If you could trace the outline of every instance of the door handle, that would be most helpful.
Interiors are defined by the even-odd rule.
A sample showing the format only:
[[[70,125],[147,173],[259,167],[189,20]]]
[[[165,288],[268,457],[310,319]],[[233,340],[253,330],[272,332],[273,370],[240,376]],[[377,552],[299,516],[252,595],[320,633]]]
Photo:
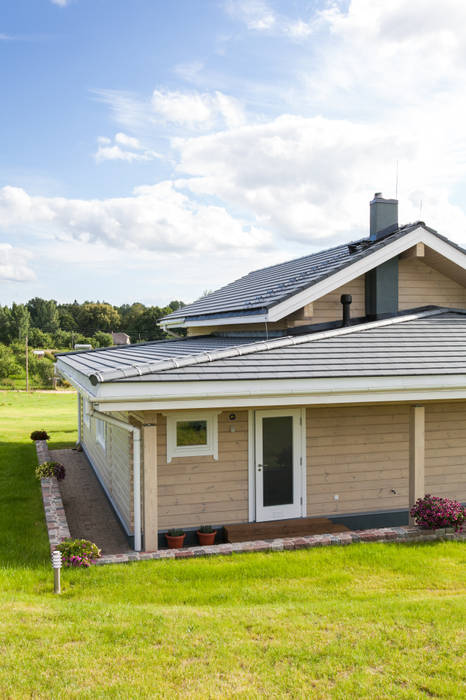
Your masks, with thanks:
[[[258,464],[257,466],[257,470],[260,471],[262,471],[262,468],[265,467],[265,468],[269,465],[262,464]]]

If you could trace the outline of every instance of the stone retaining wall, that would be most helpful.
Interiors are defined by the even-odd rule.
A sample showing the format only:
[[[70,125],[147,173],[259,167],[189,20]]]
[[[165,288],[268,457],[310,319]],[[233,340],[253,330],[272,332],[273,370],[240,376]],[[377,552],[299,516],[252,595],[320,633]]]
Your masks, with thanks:
[[[70,533],[58,483],[56,479],[52,477],[41,479],[41,486],[45,517],[49,540],[50,549],[52,552],[62,540],[70,537]],[[46,440],[35,441],[38,463],[50,460],[50,454]]]
[[[340,533],[273,539],[221,544],[203,547],[199,546],[176,549],[166,549],[153,552],[124,552],[119,554],[105,555],[94,563],[100,565],[149,560],[194,558],[202,556],[229,555],[236,553],[286,551],[333,545],[345,545],[361,542],[413,542],[447,540],[466,540],[466,532],[456,532],[452,529],[422,530],[417,527],[393,527],[366,530],[350,531]],[[42,494],[51,552],[65,538],[70,537],[69,529],[58,483],[55,478],[41,479]],[[46,441],[35,441],[39,463],[51,459]]]
[[[95,564],[107,564],[146,560],[190,558],[217,555],[230,555],[236,553],[286,551],[333,545],[346,545],[359,542],[412,542],[446,540],[466,540],[466,532],[456,533],[452,528],[437,530],[422,530],[417,527],[396,527],[344,532],[335,534],[327,534],[267,540],[258,540],[245,542],[220,544],[206,547],[199,546],[179,549],[160,550],[156,552],[135,552],[103,556]]]

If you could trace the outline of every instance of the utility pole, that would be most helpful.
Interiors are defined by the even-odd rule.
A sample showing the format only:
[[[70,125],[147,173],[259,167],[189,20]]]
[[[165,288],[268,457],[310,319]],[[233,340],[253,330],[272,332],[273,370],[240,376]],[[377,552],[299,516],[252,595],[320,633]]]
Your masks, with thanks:
[[[29,390],[29,372],[28,351],[28,335],[26,332],[25,344],[25,348],[26,356],[25,360],[26,374],[26,392],[30,391]]]

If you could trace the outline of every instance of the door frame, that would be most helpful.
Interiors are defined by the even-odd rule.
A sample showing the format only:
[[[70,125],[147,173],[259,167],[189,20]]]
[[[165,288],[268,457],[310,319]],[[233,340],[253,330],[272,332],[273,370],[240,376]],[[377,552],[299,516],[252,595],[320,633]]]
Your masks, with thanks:
[[[300,500],[297,517],[307,517],[307,498],[306,487],[307,477],[306,454],[306,407],[297,408],[284,406],[283,408],[271,409],[252,409],[248,410],[248,514],[249,522],[257,521],[257,495],[256,480],[257,471],[256,464],[256,424],[259,416],[267,416],[293,415],[293,434],[295,455],[297,462],[295,474],[298,478],[297,482],[299,491],[297,498]]]

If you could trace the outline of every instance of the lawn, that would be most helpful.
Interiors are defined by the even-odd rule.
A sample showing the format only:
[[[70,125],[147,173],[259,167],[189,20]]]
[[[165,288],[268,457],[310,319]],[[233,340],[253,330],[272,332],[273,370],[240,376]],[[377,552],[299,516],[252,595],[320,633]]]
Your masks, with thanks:
[[[38,484],[33,480],[34,452],[27,437],[32,429],[46,427],[58,445],[74,440],[75,396],[47,394],[33,395],[0,394],[0,444],[1,513],[0,626],[0,697],[227,698],[464,698],[466,691],[464,683],[466,562],[465,546],[454,542],[418,545],[367,544],[285,553],[256,554],[198,560],[147,562],[63,572],[63,596],[53,596],[51,570],[45,563],[48,551],[41,511]]]

